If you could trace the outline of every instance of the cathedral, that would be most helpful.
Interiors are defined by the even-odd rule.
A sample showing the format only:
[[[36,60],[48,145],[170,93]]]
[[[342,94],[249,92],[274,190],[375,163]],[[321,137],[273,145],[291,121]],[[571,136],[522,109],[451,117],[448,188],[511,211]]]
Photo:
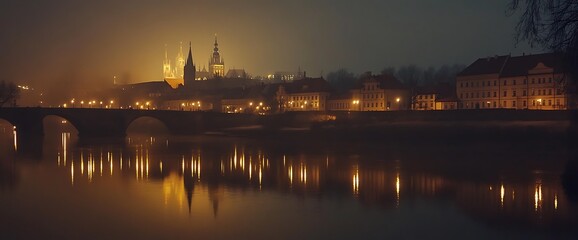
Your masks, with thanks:
[[[186,85],[187,82],[192,81],[206,80],[221,77],[225,77],[225,65],[224,60],[221,56],[219,51],[217,37],[215,37],[213,52],[209,60],[209,68],[208,72],[205,66],[201,69],[197,69],[193,61],[191,45],[189,43],[189,50],[186,62],[183,53],[182,42],[180,44],[174,64],[172,63],[168,56],[167,49],[165,45],[165,58],[163,62],[163,75],[164,79],[171,87],[176,89],[180,85]]]

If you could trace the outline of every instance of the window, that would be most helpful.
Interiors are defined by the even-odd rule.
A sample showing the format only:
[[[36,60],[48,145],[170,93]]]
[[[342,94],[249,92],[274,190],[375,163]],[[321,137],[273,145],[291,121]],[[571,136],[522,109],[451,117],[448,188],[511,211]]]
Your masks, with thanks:
[[[463,87],[463,82],[460,82],[460,87]]]
[[[513,83],[513,85],[516,85],[516,80],[514,78]]]
[[[504,91],[503,93],[503,97],[506,97],[507,95],[507,91]]]
[[[494,92],[493,97],[497,97],[497,92]]]
[[[521,95],[526,96],[527,95],[527,91],[525,90],[523,90],[523,94]]]
[[[460,98],[464,99],[463,98],[463,93],[460,93]]]
[[[515,109],[516,105],[516,101],[512,101],[512,107],[514,107]]]
[[[532,78],[532,84],[535,84],[535,78]]]
[[[490,92],[487,92],[487,97],[490,97]]]
[[[552,83],[552,79],[551,76],[548,80],[549,83]]]
[[[476,95],[477,98],[481,97],[480,96],[479,92],[477,92]]]
[[[482,82],[482,87],[485,87],[485,82]]]
[[[513,90],[512,95],[514,97],[516,97],[516,92],[517,91]]]
[[[482,97],[485,98],[485,92],[482,92]]]
[[[548,100],[548,105],[551,106],[552,104],[552,100]]]
[[[488,81],[487,84],[487,86],[490,86],[490,83],[492,82]]]
[[[467,81],[465,85],[467,88],[469,84]]]
[[[507,81],[505,80],[504,79],[503,86],[506,86],[507,85]]]
[[[548,95],[552,95],[552,89],[549,89],[548,91]]]
[[[493,107],[496,108],[497,104],[495,100],[493,103]]]
[[[523,82],[524,85],[527,84],[527,79],[524,79]]]
[[[523,107],[526,107],[527,103],[524,99],[523,103]]]
[[[497,85],[497,81],[495,79],[493,85],[496,86]]]

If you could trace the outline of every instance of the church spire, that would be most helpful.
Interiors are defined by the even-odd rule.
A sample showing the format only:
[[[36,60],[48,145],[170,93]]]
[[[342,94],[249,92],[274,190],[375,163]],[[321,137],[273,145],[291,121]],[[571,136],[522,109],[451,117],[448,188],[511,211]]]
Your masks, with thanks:
[[[192,53],[192,47],[190,42],[189,44],[189,51],[187,59],[185,65],[183,69],[184,77],[183,75],[184,81],[184,85],[186,86],[191,84],[195,79],[196,70],[195,66],[193,62]]]
[[[189,51],[186,63],[184,64],[188,64],[189,62],[194,65],[193,63],[192,56],[192,50],[191,41],[189,44]]]

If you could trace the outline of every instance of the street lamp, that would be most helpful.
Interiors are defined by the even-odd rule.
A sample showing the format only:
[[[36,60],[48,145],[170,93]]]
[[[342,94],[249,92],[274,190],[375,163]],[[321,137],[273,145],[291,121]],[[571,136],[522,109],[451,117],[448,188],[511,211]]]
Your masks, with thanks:
[[[84,101],[83,100],[79,103],[81,104],[81,108],[83,108]]]
[[[70,102],[73,108],[74,108],[75,99],[72,99]]]
[[[149,108],[150,102],[147,101],[146,104],[147,110],[150,110],[150,106]]]

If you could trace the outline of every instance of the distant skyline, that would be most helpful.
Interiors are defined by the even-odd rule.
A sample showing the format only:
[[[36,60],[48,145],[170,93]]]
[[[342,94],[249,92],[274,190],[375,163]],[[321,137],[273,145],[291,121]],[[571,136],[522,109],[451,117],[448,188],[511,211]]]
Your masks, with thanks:
[[[97,84],[112,83],[114,76],[129,82],[162,80],[162,64],[166,44],[172,60],[181,41],[185,52],[188,50],[188,41],[192,43],[194,61],[198,68],[206,66],[213,47],[214,33],[218,34],[221,53],[225,60],[226,68],[244,68],[254,76],[264,76],[275,71],[296,71],[299,67],[311,76],[325,76],[328,72],[344,68],[356,73],[368,71],[378,72],[385,67],[415,64],[425,67],[447,64],[469,64],[481,57],[509,54],[518,55],[543,51],[524,44],[515,45],[514,30],[518,17],[506,17],[507,1],[499,0],[477,1],[396,0],[386,1],[373,0],[263,1],[250,0],[246,1],[221,0],[203,1],[156,0],[88,1],[58,0],[54,1],[32,0],[5,0],[0,3],[0,27],[2,32],[0,62],[0,79],[41,86],[81,83]]]

